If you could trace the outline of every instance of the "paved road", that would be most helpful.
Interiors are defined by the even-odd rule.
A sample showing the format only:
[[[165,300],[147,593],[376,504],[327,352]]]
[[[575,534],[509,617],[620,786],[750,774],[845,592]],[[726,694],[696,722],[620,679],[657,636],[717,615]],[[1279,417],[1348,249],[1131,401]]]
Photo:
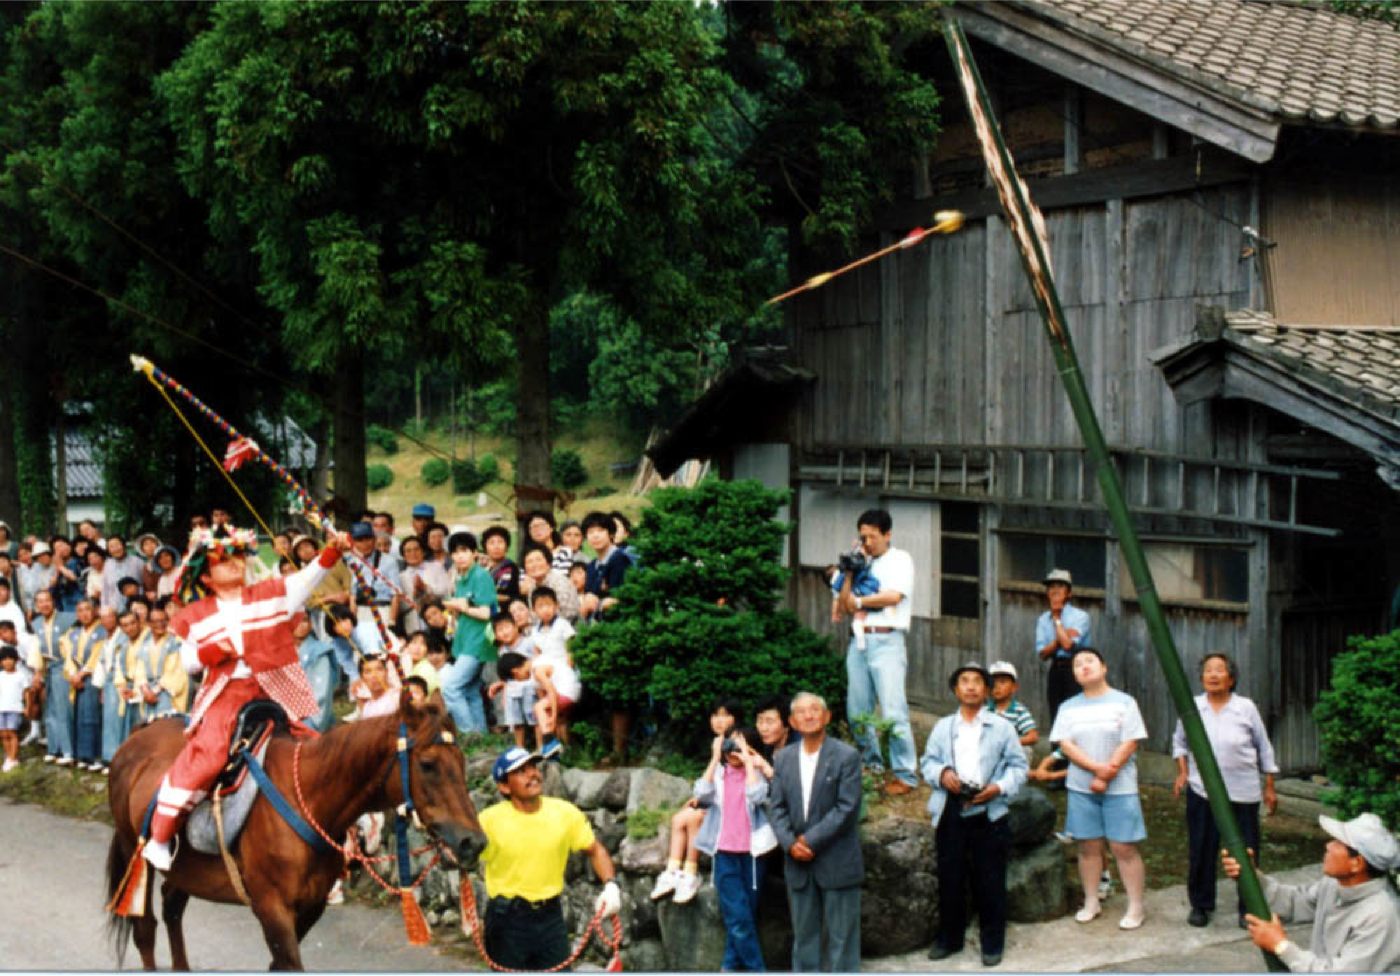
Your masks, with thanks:
[[[1137,931],[1121,931],[1116,926],[1127,906],[1120,886],[1105,904],[1102,916],[1083,926],[1069,916],[1041,923],[1008,924],[1003,969],[1009,972],[1262,973],[1267,971],[1261,954],[1237,926],[1233,908],[1236,902],[1234,884],[1221,876],[1217,890],[1217,904],[1229,908],[1216,914],[1209,926],[1197,929],[1185,924],[1189,908],[1184,885],[1146,892],[1146,922]],[[928,961],[923,950],[909,954],[862,961],[865,972],[989,972],[981,966],[975,922],[969,929],[964,953],[935,963]],[[1302,883],[1320,876],[1317,866],[1282,872],[1276,877],[1288,883]],[[1289,925],[1289,937],[1305,946],[1309,941],[1311,925]]]
[[[104,867],[111,830],[103,825],[61,817],[36,806],[0,801],[0,889],[7,904],[0,930],[0,968],[11,970],[113,970],[117,960],[105,934]],[[397,912],[354,905],[330,908],[303,942],[303,961],[309,970],[362,971],[444,971],[466,969],[465,960],[436,952],[432,947],[413,947],[406,944],[401,916]],[[259,926],[246,908],[192,901],[184,919],[192,966],[201,970],[265,970],[270,959]],[[170,965],[163,927],[158,937],[158,961],[163,969]],[[139,956],[132,945],[125,959],[126,967],[140,969]]]

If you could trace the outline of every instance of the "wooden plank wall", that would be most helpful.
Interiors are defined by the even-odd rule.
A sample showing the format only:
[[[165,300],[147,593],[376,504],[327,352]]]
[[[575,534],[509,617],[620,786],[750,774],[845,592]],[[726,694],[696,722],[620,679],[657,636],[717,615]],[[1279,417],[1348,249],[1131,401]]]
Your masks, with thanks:
[[[1066,402],[1013,242],[997,218],[974,221],[955,236],[936,238],[795,301],[789,320],[795,358],[819,377],[806,394],[797,430],[804,445],[979,443],[1077,446],[1082,442]],[[1193,330],[1197,303],[1243,308],[1250,301],[1250,266],[1239,262],[1240,225],[1250,220],[1251,188],[1237,184],[1182,195],[1107,202],[1046,213],[1056,280],[1101,423],[1109,442],[1196,455],[1262,460],[1262,435],[1253,428],[1252,412],[1206,403],[1180,407],[1147,355]],[[996,620],[916,619],[910,641],[909,697],[925,707],[951,708],[945,677],[962,659],[1004,655],[1023,671],[1023,694],[1039,713],[1044,707],[1044,675],[1031,647],[1035,618],[1044,609],[1040,597],[984,588],[985,613]],[[1110,605],[1093,607],[1099,643],[1115,662],[1113,683],[1139,698],[1156,748],[1166,749],[1174,719],[1136,606],[1109,596]],[[1245,614],[1171,610],[1171,627],[1190,668],[1206,650],[1219,649],[1236,656],[1246,674],[1260,676],[1267,670],[1260,622]],[[812,573],[803,570],[793,589],[798,615],[819,631],[828,632],[829,596]],[[1153,498],[1175,497],[1164,465]],[[1000,646],[984,648],[984,635]]]
[[[1400,326],[1400,215],[1400,176],[1352,173],[1347,179],[1318,180],[1283,176],[1270,182],[1265,199],[1263,232],[1279,245],[1268,253],[1276,316],[1282,321],[1295,324],[1383,325]]]
[[[803,436],[807,444],[1019,443],[1072,446],[1080,443],[1012,239],[997,218],[969,223],[957,236],[935,238],[794,301],[796,358],[820,377],[808,393]],[[1249,299],[1249,266],[1239,261],[1240,233],[1228,220],[1247,222],[1251,190],[1239,184],[1197,193],[1068,209],[1046,214],[1056,276],[1074,340],[1108,440],[1158,450],[1215,455],[1219,433],[1208,402],[1180,407],[1147,354],[1191,332],[1198,303],[1245,308]],[[1241,446],[1237,437],[1226,435],[1228,456]]]

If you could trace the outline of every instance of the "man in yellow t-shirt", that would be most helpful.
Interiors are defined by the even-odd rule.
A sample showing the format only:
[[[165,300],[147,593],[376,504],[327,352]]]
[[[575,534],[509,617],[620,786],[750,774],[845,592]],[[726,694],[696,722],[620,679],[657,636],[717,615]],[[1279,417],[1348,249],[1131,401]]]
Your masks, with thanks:
[[[561,896],[569,854],[578,851],[587,853],[597,878],[605,884],[594,907],[609,916],[619,912],[622,898],[615,879],[615,870],[607,850],[595,838],[587,818],[578,808],[564,800],[542,796],[541,756],[516,746],[501,755],[494,764],[493,777],[504,800],[479,813],[479,822],[489,842],[480,857],[489,901],[484,916],[486,952],[498,965],[516,970],[552,969],[568,958],[571,948],[562,913]]]

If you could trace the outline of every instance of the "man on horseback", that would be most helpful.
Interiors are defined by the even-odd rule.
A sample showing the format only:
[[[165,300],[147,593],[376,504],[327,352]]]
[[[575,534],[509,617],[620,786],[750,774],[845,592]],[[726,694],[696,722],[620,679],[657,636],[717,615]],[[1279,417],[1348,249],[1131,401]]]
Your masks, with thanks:
[[[283,707],[295,728],[320,708],[301,668],[293,635],[292,620],[349,544],[343,536],[327,546],[317,558],[293,575],[273,577],[250,585],[246,583],[247,556],[256,550],[256,532],[220,526],[194,530],[177,586],[184,606],[171,623],[171,630],[182,640],[181,657],[188,673],[205,672],[202,685],[191,710],[184,747],[161,782],[143,856],[156,869],[168,871],[174,858],[171,843],[183,818],[205,795],[225,764],[231,730],[242,706],[255,699],[271,699]]]

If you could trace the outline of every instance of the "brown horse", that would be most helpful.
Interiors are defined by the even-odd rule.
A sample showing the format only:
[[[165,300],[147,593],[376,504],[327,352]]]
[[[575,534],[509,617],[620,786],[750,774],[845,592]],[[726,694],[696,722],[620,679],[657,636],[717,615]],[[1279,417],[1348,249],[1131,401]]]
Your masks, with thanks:
[[[467,788],[464,755],[455,744],[455,728],[435,698],[424,706],[414,707],[404,693],[398,714],[338,726],[319,738],[304,740],[299,761],[299,784],[312,820],[339,841],[360,814],[399,806],[404,800],[396,748],[400,722],[406,723],[410,739],[410,788],[417,813],[428,832],[464,864],[472,861],[485,844]],[[314,851],[262,795],[249,811],[234,854],[251,905],[272,954],[271,969],[303,969],[299,943],[322,914],[329,891],[345,865],[341,853]],[[118,751],[110,768],[109,799],[116,827],[107,862],[109,901],[121,885],[149,804],[183,744],[183,721],[171,718],[155,722],[135,732]],[[221,857],[194,852],[182,839],[172,866],[161,887],[161,914],[167,926],[174,970],[190,969],[181,922],[189,897],[234,904],[241,903]],[[154,877],[147,888],[145,916],[109,918],[120,962],[128,940],[133,934],[145,969],[155,970]],[[293,773],[296,739],[278,735],[269,745],[263,766],[288,803],[303,816]]]

